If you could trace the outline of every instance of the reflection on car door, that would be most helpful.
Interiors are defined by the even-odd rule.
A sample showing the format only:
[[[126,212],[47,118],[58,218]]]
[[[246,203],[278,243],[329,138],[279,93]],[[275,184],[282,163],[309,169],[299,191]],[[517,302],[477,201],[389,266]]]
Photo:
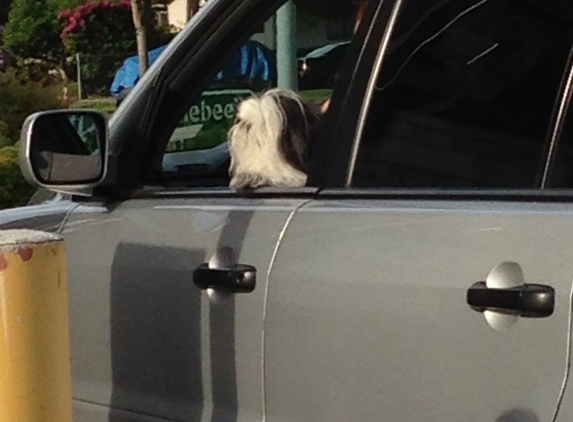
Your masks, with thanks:
[[[261,341],[266,276],[277,238],[290,213],[303,200],[284,200],[199,199],[180,193],[178,199],[168,199],[166,190],[160,198],[131,200],[112,207],[91,204],[80,207],[70,218],[64,232],[69,251],[72,362],[76,419],[83,421],[214,421],[263,420]],[[237,263],[255,266],[259,274],[254,293],[225,296],[220,294],[208,296],[193,284],[193,272],[203,262],[225,261],[219,267]]]
[[[568,204],[546,204],[533,202],[409,200],[355,199],[351,197],[312,202],[294,216],[279,250],[270,280],[266,326],[265,363],[267,393],[267,421],[369,421],[382,419],[392,421],[551,421],[564,377],[570,292],[573,269],[569,245],[573,234],[573,208]],[[504,323],[498,325],[488,316],[471,309],[467,302],[468,289],[506,261],[513,269],[497,280],[508,284],[521,268],[525,283],[546,285],[555,289],[555,312],[548,318],[515,318],[495,313]]]

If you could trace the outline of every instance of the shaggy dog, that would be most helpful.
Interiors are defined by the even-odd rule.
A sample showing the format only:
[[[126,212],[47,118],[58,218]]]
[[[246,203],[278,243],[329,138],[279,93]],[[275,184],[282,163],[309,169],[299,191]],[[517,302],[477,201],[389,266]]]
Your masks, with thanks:
[[[236,189],[252,189],[260,187],[302,187],[306,185],[310,147],[316,138],[321,120],[320,108],[303,100],[295,93],[287,90],[274,89],[255,97],[245,100],[239,104],[236,121],[229,133],[229,148],[231,159],[230,171],[231,179],[230,186]]]

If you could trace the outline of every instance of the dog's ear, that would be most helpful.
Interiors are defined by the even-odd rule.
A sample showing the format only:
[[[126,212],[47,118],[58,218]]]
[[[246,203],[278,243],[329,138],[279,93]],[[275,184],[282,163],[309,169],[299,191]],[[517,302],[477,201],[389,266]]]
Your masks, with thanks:
[[[320,133],[321,128],[323,119],[323,114],[319,105],[312,103],[305,103],[305,112],[309,129],[309,137],[310,141],[307,146],[308,150],[307,152],[308,158],[309,163],[311,158],[312,157],[315,145]]]
[[[320,121],[320,113],[318,109],[314,109],[312,104],[308,104],[302,100],[285,97],[277,97],[277,105],[281,111],[283,121],[279,143],[280,151],[284,157],[292,166],[298,170],[306,173],[308,169],[309,149],[317,134]]]
[[[300,134],[294,131],[286,131],[281,137],[279,146],[281,153],[288,162],[290,164],[296,169],[303,172],[307,173],[308,147],[306,141]]]

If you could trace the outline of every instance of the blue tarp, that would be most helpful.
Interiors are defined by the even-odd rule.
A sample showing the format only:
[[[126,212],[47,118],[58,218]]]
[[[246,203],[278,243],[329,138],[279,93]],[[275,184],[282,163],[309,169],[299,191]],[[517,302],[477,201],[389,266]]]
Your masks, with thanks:
[[[276,84],[277,77],[276,60],[274,53],[262,44],[255,41],[248,41],[233,58],[226,68],[217,75],[215,82],[232,79],[238,77],[244,77],[266,81],[272,84]],[[110,90],[112,95],[117,97],[123,89],[129,89],[133,87],[139,79],[139,61],[137,56],[132,56],[125,60],[122,66],[116,74]],[[160,55],[165,50],[166,46],[162,46],[149,52],[148,56],[151,65]]]
[[[112,96],[118,96],[122,90],[131,88],[136,84],[139,79],[139,60],[137,56],[132,56],[127,58],[116,74],[110,89]],[[149,65],[153,63],[165,49],[168,46],[163,46],[148,52]]]

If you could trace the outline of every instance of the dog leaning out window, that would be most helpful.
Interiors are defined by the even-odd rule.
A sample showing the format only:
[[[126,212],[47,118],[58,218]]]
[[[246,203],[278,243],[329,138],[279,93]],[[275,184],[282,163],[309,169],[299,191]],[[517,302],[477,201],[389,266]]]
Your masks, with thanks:
[[[262,187],[301,187],[306,185],[309,158],[311,146],[317,137],[322,115],[319,107],[302,99],[294,92],[287,90],[273,89],[262,94],[245,100],[239,104],[236,121],[229,133],[229,147],[231,159],[230,171],[231,179],[230,186],[236,189],[252,189]]]

